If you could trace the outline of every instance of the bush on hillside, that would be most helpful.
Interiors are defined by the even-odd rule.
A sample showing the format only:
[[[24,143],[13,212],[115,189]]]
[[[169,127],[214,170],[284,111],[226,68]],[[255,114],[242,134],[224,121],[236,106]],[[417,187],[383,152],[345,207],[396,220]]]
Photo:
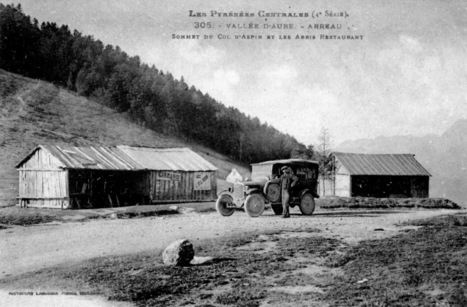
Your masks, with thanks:
[[[439,208],[448,209],[460,209],[461,207],[457,204],[447,199],[441,198],[381,198],[359,197],[333,197],[320,199],[317,202],[320,207],[324,209],[329,209],[346,208],[351,209],[366,208],[370,209],[375,208],[412,208],[441,209]]]

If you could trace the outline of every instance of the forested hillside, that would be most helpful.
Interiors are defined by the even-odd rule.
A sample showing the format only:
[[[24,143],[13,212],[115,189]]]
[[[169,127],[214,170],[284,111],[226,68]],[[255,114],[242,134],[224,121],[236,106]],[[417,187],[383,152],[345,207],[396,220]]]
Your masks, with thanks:
[[[244,177],[249,176],[250,169],[249,165],[238,162],[201,145],[174,137],[164,135],[142,127],[131,120],[128,115],[120,114],[114,110],[80,96],[75,93],[65,90],[45,81],[35,80],[0,70],[0,166],[0,207],[16,203],[14,198],[18,196],[18,173],[14,166],[23,159],[39,144],[47,144],[85,146],[112,146],[124,144],[134,146],[161,147],[188,147],[195,151],[217,167],[218,187],[222,187],[232,168],[236,168]]]
[[[89,98],[128,116],[140,125],[157,132],[197,142],[237,160],[249,163],[264,160],[288,157],[293,149],[300,144],[292,137],[279,131],[255,118],[251,118],[235,108],[225,106],[207,94],[185,83],[183,79],[177,80],[169,73],[143,63],[137,56],[130,57],[117,46],[106,45],[90,36],[84,35],[76,30],[72,31],[67,26],[46,22],[40,24],[22,12],[21,6],[5,5],[0,4],[0,68],[29,77],[44,80]]]

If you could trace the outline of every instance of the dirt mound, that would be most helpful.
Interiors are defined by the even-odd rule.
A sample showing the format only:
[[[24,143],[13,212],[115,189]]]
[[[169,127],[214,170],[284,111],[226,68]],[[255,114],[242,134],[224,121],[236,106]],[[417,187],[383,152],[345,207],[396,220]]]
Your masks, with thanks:
[[[450,200],[442,198],[380,198],[358,197],[335,197],[331,198],[319,199],[316,203],[323,209],[334,209],[341,208],[356,209],[363,208],[368,209],[379,208],[383,209],[394,208],[415,208],[438,209],[460,209],[460,206]]]

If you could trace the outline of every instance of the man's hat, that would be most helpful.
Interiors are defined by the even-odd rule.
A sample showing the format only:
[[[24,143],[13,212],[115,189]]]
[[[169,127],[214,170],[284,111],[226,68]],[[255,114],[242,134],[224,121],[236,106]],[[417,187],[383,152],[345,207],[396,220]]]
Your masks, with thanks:
[[[286,166],[283,166],[281,169],[281,171],[284,171],[290,167]]]

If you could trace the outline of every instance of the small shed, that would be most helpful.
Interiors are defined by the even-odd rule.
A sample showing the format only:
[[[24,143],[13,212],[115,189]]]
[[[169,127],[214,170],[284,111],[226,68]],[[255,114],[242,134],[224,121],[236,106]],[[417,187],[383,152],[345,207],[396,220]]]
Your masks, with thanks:
[[[399,198],[424,198],[429,197],[429,181],[430,173],[415,159],[415,155],[411,154],[364,154],[333,152],[331,155],[334,167],[331,176],[325,180],[321,180],[320,193],[325,196],[356,197]]]
[[[215,173],[217,168],[194,152],[187,148],[156,148],[121,146],[111,147],[99,147],[95,146],[83,147],[48,145],[39,145],[16,166],[19,173],[19,201],[22,206],[69,209],[74,208],[109,207],[143,204],[178,202],[209,201],[216,199],[216,182]]]

